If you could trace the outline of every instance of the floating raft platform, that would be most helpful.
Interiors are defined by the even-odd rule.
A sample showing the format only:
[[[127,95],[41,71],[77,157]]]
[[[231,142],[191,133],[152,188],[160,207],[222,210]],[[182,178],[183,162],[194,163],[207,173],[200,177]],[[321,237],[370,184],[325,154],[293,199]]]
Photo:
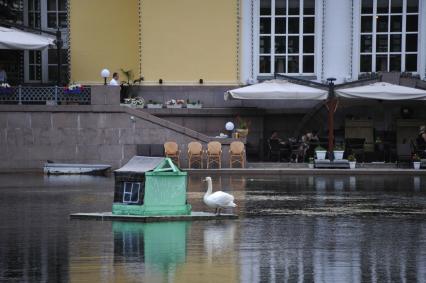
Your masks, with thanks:
[[[111,212],[103,212],[99,213],[80,213],[70,214],[70,219],[90,220],[111,221],[122,221],[145,222],[159,222],[182,221],[198,221],[215,220],[238,219],[238,215],[232,214],[223,214],[217,215],[213,213],[203,212],[193,212],[189,215],[170,215],[152,216],[130,215],[116,215]]]

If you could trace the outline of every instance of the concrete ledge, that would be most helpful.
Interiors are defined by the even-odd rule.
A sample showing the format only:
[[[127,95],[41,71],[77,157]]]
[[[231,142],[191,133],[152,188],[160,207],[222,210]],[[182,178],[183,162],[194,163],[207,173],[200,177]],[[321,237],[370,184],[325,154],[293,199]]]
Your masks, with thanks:
[[[126,215],[115,215],[110,212],[105,212],[101,213],[80,213],[70,214],[70,219],[90,220],[111,221],[113,220],[118,221],[148,222],[157,222],[180,221],[196,221],[217,220],[234,219],[238,219],[238,215],[232,214],[225,214],[217,215],[212,213],[202,212],[193,212],[189,215],[165,216],[148,216]]]
[[[232,168],[226,168],[222,169],[184,169],[183,171],[187,172],[190,174],[201,174],[206,175],[210,174],[235,175],[254,175],[252,174],[261,175],[352,175],[407,175],[420,176],[426,175],[426,170],[402,169],[367,169],[363,168],[351,169],[319,169],[297,168],[246,168],[242,169]]]

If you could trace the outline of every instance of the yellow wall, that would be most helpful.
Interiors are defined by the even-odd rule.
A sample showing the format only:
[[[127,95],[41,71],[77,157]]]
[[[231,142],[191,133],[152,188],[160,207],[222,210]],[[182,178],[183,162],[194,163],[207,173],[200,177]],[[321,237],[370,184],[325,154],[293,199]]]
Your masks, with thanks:
[[[134,71],[134,77],[139,79],[140,71],[139,40],[139,15],[138,0],[70,0],[70,41],[71,63],[71,81],[86,83],[101,83],[102,79],[99,74],[103,68],[108,68],[111,72],[119,72],[122,80],[125,77],[120,72],[121,67],[126,70],[131,69]]]
[[[141,0],[141,61],[142,73],[145,78],[145,84],[157,84],[161,77],[165,84],[195,84],[201,77],[206,84],[237,84],[238,78],[237,72],[238,60],[238,0]]]

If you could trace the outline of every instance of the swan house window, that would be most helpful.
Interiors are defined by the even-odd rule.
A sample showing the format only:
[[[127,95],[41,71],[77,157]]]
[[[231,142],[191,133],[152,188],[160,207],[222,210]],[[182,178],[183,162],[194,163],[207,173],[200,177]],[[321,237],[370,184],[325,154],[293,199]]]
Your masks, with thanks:
[[[361,15],[360,65],[360,72],[398,71],[417,72],[419,16],[419,0],[362,0]]]
[[[266,74],[282,73],[289,74],[314,74],[314,55],[315,21],[315,0],[260,0],[259,35],[259,74]]]

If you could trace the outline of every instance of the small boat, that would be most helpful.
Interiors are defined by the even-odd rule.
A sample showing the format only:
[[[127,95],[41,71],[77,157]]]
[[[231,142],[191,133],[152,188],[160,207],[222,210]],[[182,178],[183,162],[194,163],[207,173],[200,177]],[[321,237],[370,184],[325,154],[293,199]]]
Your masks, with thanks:
[[[100,175],[104,174],[111,169],[111,165],[99,164],[74,164],[58,163],[48,162],[44,164],[43,170],[45,174],[53,174],[57,175],[62,174],[83,174]]]

